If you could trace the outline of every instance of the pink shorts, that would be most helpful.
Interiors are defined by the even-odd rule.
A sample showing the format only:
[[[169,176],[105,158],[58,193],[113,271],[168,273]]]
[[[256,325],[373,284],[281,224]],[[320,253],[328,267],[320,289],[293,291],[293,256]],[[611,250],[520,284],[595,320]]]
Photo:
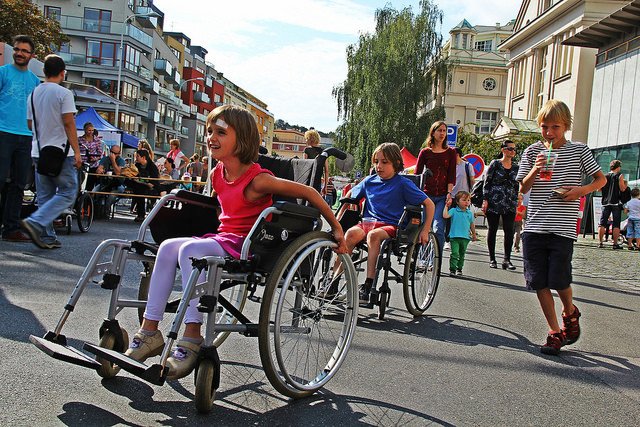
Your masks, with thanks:
[[[375,222],[372,229],[382,229],[392,238],[396,236],[397,230],[397,226],[391,225],[381,222]],[[366,233],[366,229],[365,231],[362,221],[355,226],[361,229]]]

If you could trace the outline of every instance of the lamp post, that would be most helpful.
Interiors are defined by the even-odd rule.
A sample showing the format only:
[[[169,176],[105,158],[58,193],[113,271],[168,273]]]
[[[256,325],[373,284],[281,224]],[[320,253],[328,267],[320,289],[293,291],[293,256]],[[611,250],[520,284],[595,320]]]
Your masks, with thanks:
[[[160,17],[160,15],[155,12],[148,12],[150,13],[134,14],[127,16],[123,23],[123,26],[120,33],[120,43],[119,47],[120,51],[119,56],[117,84],[117,88],[115,112],[114,124],[116,128],[119,128],[119,111],[121,87],[122,67],[124,56],[124,35],[126,28],[127,24],[132,18],[139,17]]]
[[[195,77],[197,78],[186,79],[188,80],[183,80],[180,86],[180,91],[182,92],[185,88],[186,83],[187,83],[191,81],[205,81],[205,78],[203,77]]]

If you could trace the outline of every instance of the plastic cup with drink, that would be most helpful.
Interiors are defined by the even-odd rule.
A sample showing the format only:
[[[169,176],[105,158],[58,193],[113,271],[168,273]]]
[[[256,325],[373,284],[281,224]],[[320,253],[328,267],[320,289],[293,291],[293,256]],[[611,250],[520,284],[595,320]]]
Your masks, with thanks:
[[[376,219],[372,217],[366,217],[362,218],[362,227],[366,234],[373,230],[376,222]]]
[[[555,164],[557,160],[558,154],[550,150],[542,154],[544,154],[546,158],[546,162],[540,171],[539,174],[540,179],[544,181],[550,181],[552,177]]]

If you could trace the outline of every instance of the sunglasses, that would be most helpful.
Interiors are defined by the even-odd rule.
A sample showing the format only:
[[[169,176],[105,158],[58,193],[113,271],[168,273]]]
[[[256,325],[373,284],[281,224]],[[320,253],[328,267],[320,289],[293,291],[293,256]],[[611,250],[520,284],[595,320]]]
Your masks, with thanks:
[[[503,147],[501,148],[509,151],[514,151],[516,150],[515,147]]]
[[[28,55],[32,53],[32,51],[29,51],[29,50],[16,47],[14,47],[13,50],[16,53],[20,52]]]
[[[120,154],[120,151],[116,151],[110,150],[111,153],[118,155]]]

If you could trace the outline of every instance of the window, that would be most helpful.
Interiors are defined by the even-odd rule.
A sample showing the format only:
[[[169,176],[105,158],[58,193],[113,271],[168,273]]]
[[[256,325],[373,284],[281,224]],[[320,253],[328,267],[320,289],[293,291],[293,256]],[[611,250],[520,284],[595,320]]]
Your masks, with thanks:
[[[548,64],[547,58],[548,50],[548,46],[544,46],[536,51],[536,69],[537,71],[535,76],[536,82],[534,86],[536,91],[536,96],[533,107],[531,110],[531,114],[537,114],[544,104],[545,98],[545,88],[547,87],[548,69],[547,70]]]
[[[497,112],[481,111],[476,111],[476,125],[475,130],[476,134],[489,134],[496,127],[497,121]]]
[[[574,48],[570,46],[561,45],[563,41],[574,35],[575,29],[562,34],[556,38],[556,60],[554,72],[554,79],[571,74]]]
[[[200,73],[204,75],[205,74],[206,74],[204,69],[198,66],[196,66],[196,70]]]
[[[122,113],[121,115],[121,119],[120,128],[121,129],[129,133],[132,133],[136,132],[136,120],[135,116],[126,113]]]
[[[113,96],[117,95],[116,94],[116,81],[103,79],[85,78],[84,83],[93,86]]]
[[[165,130],[159,127],[156,127],[156,131],[155,146],[156,150],[166,151],[165,150],[164,144],[168,141],[167,138]]]
[[[167,108],[167,104],[163,102],[158,102],[158,105],[157,110],[161,118],[162,120],[166,114]]]
[[[462,37],[462,49],[467,49],[467,44],[468,36],[467,34],[463,34]]]
[[[172,47],[170,47],[171,52],[176,56],[176,58],[180,59],[181,57],[180,51],[179,51],[176,49]]]
[[[484,80],[482,84],[484,89],[488,91],[491,91],[495,89],[497,85],[497,83],[495,79],[491,77],[489,77]]]
[[[475,50],[485,51],[488,52],[492,50],[492,40],[488,40],[484,41],[476,41],[475,44]]]
[[[97,32],[104,33],[110,33],[111,17],[111,11],[109,10],[94,9],[90,8],[85,8],[84,13],[84,21],[83,27],[85,31]]]
[[[205,143],[205,125],[203,124],[197,123],[196,126],[196,142],[201,143]]]
[[[61,8],[59,7],[48,6],[44,6],[44,15],[48,18],[53,19],[57,21],[60,21],[61,17]]]
[[[140,63],[140,58],[142,54],[139,50],[128,45],[125,45],[125,56],[124,60],[123,67],[136,73],[140,72],[139,71]]]
[[[121,93],[121,101],[122,101],[129,105],[135,105],[136,101],[139,96],[139,88],[131,83],[126,82],[122,82]]]
[[[528,58],[523,58],[515,63],[513,69],[513,75],[512,79],[513,83],[512,97],[520,96],[520,95],[524,94],[525,88],[525,84],[526,70],[528,63]]]
[[[221,98],[220,94],[216,94],[218,93],[214,94],[214,103],[218,103],[221,102]]]
[[[87,43],[86,59],[87,63],[92,64],[115,66],[116,64],[116,43],[105,42],[94,40],[88,40]]]
[[[184,61],[184,67],[190,68],[191,66],[191,61],[190,61],[186,59]]]

